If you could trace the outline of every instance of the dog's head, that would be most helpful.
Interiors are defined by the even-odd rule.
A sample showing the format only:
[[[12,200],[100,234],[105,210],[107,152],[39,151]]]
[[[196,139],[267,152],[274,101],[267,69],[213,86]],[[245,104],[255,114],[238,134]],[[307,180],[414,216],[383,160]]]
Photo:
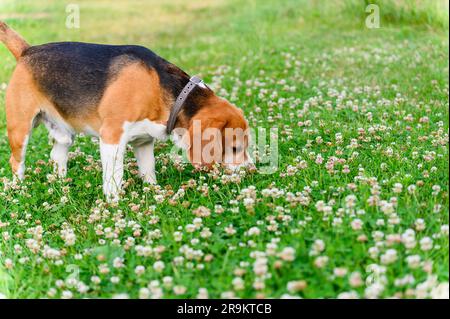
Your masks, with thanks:
[[[248,154],[249,138],[249,127],[244,115],[243,111],[222,98],[214,97],[209,100],[197,113],[190,121],[188,130],[185,132],[180,143],[182,147],[186,149],[189,160],[196,168],[205,167],[210,167],[216,163],[230,169],[236,170],[251,163],[251,159]]]

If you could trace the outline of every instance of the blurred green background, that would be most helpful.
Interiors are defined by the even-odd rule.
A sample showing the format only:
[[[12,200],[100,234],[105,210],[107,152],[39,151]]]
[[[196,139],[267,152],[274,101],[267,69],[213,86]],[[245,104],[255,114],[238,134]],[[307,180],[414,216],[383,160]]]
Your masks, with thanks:
[[[391,32],[395,36],[407,36],[416,31],[441,33],[448,31],[448,0],[344,0],[330,1],[308,0],[284,0],[280,1],[260,0],[195,0],[191,1],[177,0],[118,0],[73,1],[51,0],[0,0],[0,19],[4,20],[20,31],[30,43],[37,44],[52,41],[78,41],[128,44],[133,43],[142,44],[159,51],[164,55],[177,59],[179,63],[196,65],[235,62],[243,52],[282,48],[288,44],[310,46],[338,46],[341,42],[348,41],[359,33],[364,33],[367,41],[379,37],[382,32]],[[376,3],[380,6],[381,30],[368,30],[365,26],[366,13],[365,9],[368,3]],[[71,3],[79,4],[81,15],[81,29],[69,29],[65,27],[66,15],[66,6]],[[4,53],[4,48],[0,48],[1,58],[7,58]]]

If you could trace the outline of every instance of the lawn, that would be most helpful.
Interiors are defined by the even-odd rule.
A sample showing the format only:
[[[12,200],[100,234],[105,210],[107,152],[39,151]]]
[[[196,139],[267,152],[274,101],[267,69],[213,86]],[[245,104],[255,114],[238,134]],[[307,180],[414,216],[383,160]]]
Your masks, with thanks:
[[[157,143],[157,186],[143,185],[136,173],[136,164],[131,151],[126,160],[126,193],[117,205],[108,205],[103,198],[98,140],[80,136],[71,150],[67,179],[58,180],[49,161],[51,145],[44,127],[35,129],[28,149],[26,179],[22,182],[12,181],[4,109],[5,90],[16,61],[0,42],[0,297],[13,298],[233,298],[389,298],[433,298],[448,296],[449,268],[449,138],[449,67],[448,2],[444,1],[379,1],[380,29],[366,27],[365,1],[351,0],[334,1],[208,0],[141,1],[85,0],[71,1],[80,4],[80,28],[66,28],[66,1],[1,0],[0,17],[33,44],[60,41],[79,41],[118,44],[142,44],[192,74],[199,74],[219,94],[243,109],[252,128],[277,128],[278,135],[268,139],[270,144],[278,141],[276,170],[263,173],[264,163],[258,163],[259,172],[195,172],[192,166],[170,160],[171,142]]]

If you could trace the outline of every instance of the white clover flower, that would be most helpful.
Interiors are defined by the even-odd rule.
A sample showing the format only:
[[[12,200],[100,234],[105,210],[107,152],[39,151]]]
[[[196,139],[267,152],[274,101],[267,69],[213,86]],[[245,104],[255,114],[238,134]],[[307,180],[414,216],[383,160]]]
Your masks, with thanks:
[[[156,261],[153,265],[153,269],[157,272],[162,272],[164,270],[165,266],[164,262],[160,261]]]
[[[113,261],[113,267],[116,268],[123,268],[124,266],[124,259],[120,257],[116,257]]]
[[[236,232],[236,231],[233,226],[233,225],[230,224],[229,226],[225,227],[225,231],[227,235],[231,235],[230,236],[235,234]]]
[[[186,231],[189,233],[195,232],[194,231],[198,228],[193,224],[187,224],[185,227]]]
[[[146,269],[145,270],[145,266],[139,265],[135,267],[135,274],[138,276],[140,276],[144,274]]]
[[[347,273],[348,272],[347,268],[339,267],[335,267],[337,268],[334,268],[333,272],[336,277],[344,277]]]
[[[449,299],[449,283],[447,282],[443,282],[445,283],[441,283],[435,287],[431,290],[430,295],[432,299]]]
[[[433,185],[432,188],[433,192],[432,193],[433,196],[437,196],[440,192],[441,190],[441,186],[437,185]]]
[[[411,285],[415,283],[415,277],[409,274],[410,275],[405,275],[404,277],[400,278],[396,278],[394,282],[394,286],[399,287],[403,287],[407,285]]]
[[[351,287],[356,288],[362,286],[364,283],[360,272],[352,272],[349,277],[349,283]]]
[[[232,281],[233,288],[236,290],[243,290],[245,287],[245,283],[243,279],[239,277],[235,277]]]
[[[175,295],[181,295],[185,293],[186,293],[187,289],[185,286],[179,285],[177,285],[173,287],[173,292],[174,290]]]
[[[415,229],[418,231],[423,231],[426,227],[425,221],[421,218],[417,219],[416,218],[415,225]]]
[[[61,298],[64,299],[72,299],[73,297],[73,293],[71,291],[65,290],[64,290],[61,295]]]
[[[252,198],[244,198],[243,203],[245,207],[252,207],[255,203],[254,199]]]
[[[310,256],[316,256],[318,255],[325,250],[325,244],[323,240],[319,239],[315,240],[311,247],[311,249],[309,253]]]
[[[77,286],[77,290],[80,294],[84,294],[88,292],[89,290],[89,286],[88,286],[82,282],[79,282]]]
[[[91,280],[91,282],[98,285],[98,283],[99,285],[101,281],[100,277],[96,276],[92,276],[90,280]]]
[[[334,217],[332,223],[333,227],[338,227],[342,225],[343,221],[343,219],[339,217]]]
[[[298,280],[294,281],[289,281],[287,284],[287,290],[291,293],[295,293],[299,292],[303,290],[307,287],[307,285],[306,281],[302,280]]]
[[[197,229],[201,228],[203,224],[203,222],[202,218],[198,217],[196,217],[195,219],[194,217],[193,224],[196,228]]]
[[[163,280],[163,283],[164,287],[168,288],[172,287],[173,283],[173,278],[170,276],[164,276],[162,282]]]
[[[439,213],[442,209],[442,205],[438,204],[436,204],[433,208],[433,212],[435,213]]]
[[[43,255],[45,258],[52,259],[57,259],[61,257],[61,252],[58,250],[54,248],[48,247],[50,246],[45,246],[44,248]]]
[[[384,201],[381,201],[380,204],[380,209],[384,214],[388,215],[392,214],[395,210],[394,205],[392,203]]]
[[[405,246],[407,249],[411,249],[415,247],[417,243],[416,240],[415,236],[415,232],[411,229],[407,229],[402,235],[401,238],[402,242]]]
[[[354,195],[349,195],[345,198],[345,202],[346,208],[350,208],[348,209],[354,208],[356,203],[357,197]]]
[[[353,221],[352,219],[351,226],[353,230],[361,230],[363,226],[363,221],[360,219],[354,219]]]
[[[248,231],[248,235],[251,236],[259,236],[261,232],[259,228],[257,227],[251,227]]]
[[[406,257],[406,261],[408,265],[408,267],[412,269],[416,269],[420,267],[421,259],[422,258],[418,255],[411,255]]]
[[[329,260],[329,257],[327,256],[318,256],[314,261],[314,266],[318,268],[321,268],[325,267]]]
[[[199,288],[198,293],[196,297],[198,299],[208,299],[209,297],[208,290],[205,288]]]
[[[175,231],[173,234],[174,239],[176,242],[180,242],[181,241],[183,236],[182,232],[178,231]]]
[[[204,227],[200,233],[200,236],[203,238],[208,238],[212,236],[212,233],[208,227],[205,227],[205,229]]]
[[[381,254],[380,260],[382,264],[390,264],[394,263],[397,259],[398,255],[397,256],[397,251],[394,249],[388,249],[382,256]]]
[[[154,198],[156,202],[160,204],[161,203],[164,201],[164,195],[158,194],[153,196],[155,197]]]
[[[381,283],[377,282],[376,282],[372,284],[365,289],[365,297],[369,299],[376,299],[380,297],[385,288]]]
[[[265,282],[260,278],[255,278],[255,280],[253,284],[253,288],[256,290],[261,290],[265,289],[266,285],[265,287]]]
[[[433,247],[433,240],[429,237],[425,237],[421,239],[419,243],[420,243],[420,246],[421,250],[426,251],[428,251],[432,249]]]
[[[293,261],[295,258],[295,249],[292,247],[286,247],[280,252],[279,256],[282,260],[287,261]]]
[[[210,216],[211,212],[209,208],[202,206],[200,206],[192,212],[198,217],[206,217]]]
[[[220,205],[215,205],[214,211],[216,212],[214,213],[221,214],[226,210]]]
[[[152,296],[151,295],[150,289],[149,289],[145,287],[139,289],[139,299],[148,299]]]
[[[260,257],[256,259],[253,265],[253,270],[256,276],[262,276],[266,274],[268,270],[267,262],[267,258],[263,257]]]
[[[354,291],[349,291],[351,292],[344,292],[340,293],[337,297],[337,299],[359,299],[359,297],[358,293]]]
[[[416,185],[409,185],[407,188],[408,192],[411,194],[413,194],[416,190],[417,186],[416,188]]]
[[[78,284],[78,280],[76,278],[70,277],[68,278],[67,278],[65,282],[67,287],[69,288],[73,288],[74,287]]]
[[[235,293],[232,291],[226,291],[221,293],[221,298],[224,299],[235,299],[236,297]]]
[[[395,183],[392,190],[394,193],[398,193],[397,194],[402,192],[403,186],[401,183]]]
[[[57,292],[58,291],[54,288],[50,288],[47,293],[47,296],[51,298],[54,298],[56,296]],[[1,295],[0,298],[1,300]]]

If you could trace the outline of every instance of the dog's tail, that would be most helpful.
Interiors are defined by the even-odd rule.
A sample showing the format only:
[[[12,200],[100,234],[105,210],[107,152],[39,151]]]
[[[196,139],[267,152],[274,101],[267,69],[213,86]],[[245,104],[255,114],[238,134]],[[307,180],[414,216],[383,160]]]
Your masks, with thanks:
[[[23,51],[29,48],[29,44],[17,33],[15,31],[8,27],[6,23],[0,21],[0,41],[2,41],[11,52],[17,60],[21,57]]]

